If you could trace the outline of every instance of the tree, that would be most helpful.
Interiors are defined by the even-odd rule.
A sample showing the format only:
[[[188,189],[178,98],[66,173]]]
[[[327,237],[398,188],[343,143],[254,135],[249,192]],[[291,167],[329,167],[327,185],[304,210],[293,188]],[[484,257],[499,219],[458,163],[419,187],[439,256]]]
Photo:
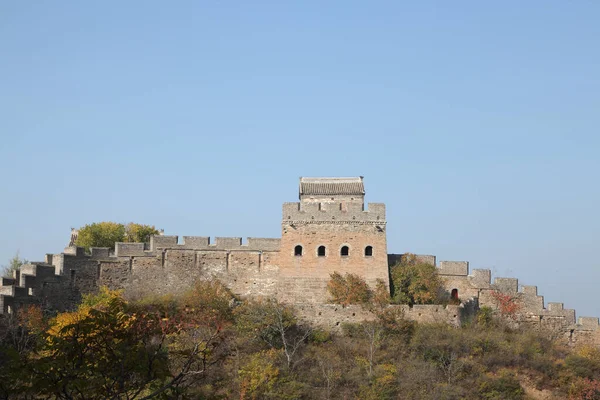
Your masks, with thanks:
[[[407,253],[400,263],[395,264],[390,270],[393,302],[401,304],[430,304],[441,303],[444,299],[443,279],[438,275],[434,265],[421,261],[415,256]]]
[[[14,257],[10,259],[7,265],[2,266],[1,275],[2,276],[12,276],[13,271],[14,271],[18,270],[21,266],[28,263],[28,260],[20,258],[19,251],[17,251]]]
[[[103,222],[89,224],[79,229],[76,245],[88,249],[91,247],[106,247],[114,249],[116,242],[148,242],[151,236],[160,233],[153,225],[146,225],[134,223],[130,223],[126,225],[119,223],[105,221]]]
[[[127,242],[148,243],[152,235],[158,235],[159,231],[152,225],[146,225],[130,222],[125,227],[125,237],[124,241]]]
[[[76,311],[58,314],[43,335],[42,345],[30,361],[33,379],[32,385],[38,393],[46,398],[71,399],[75,398],[98,399],[112,398],[121,399],[179,398],[179,394],[192,383],[205,378],[221,351],[223,321],[219,310],[213,310],[208,306],[197,307],[193,302],[187,307],[179,307],[179,298],[174,307],[162,304],[145,304],[133,306],[126,302],[121,293],[103,288],[97,295],[87,296]],[[193,295],[180,301],[189,300]]]
[[[330,280],[327,285],[327,290],[331,296],[330,301],[344,306],[352,304],[368,304],[372,298],[373,294],[371,290],[363,278],[355,274],[347,273],[343,276],[335,271],[334,273],[330,274]]]
[[[296,357],[299,351],[305,344],[313,329],[299,324],[292,308],[284,305],[274,300],[262,300],[264,301],[247,302],[235,311],[238,330],[253,339],[261,341],[267,344],[270,348],[282,350],[285,361],[285,367],[288,369],[293,368]]]

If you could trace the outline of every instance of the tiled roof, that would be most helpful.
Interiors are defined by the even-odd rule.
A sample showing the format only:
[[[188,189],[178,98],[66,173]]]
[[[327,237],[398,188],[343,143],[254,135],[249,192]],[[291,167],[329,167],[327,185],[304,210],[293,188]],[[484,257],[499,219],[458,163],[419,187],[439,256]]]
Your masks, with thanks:
[[[364,195],[365,193],[363,181],[362,177],[342,178],[338,178],[334,177],[330,178],[310,178],[300,177],[300,195]]]

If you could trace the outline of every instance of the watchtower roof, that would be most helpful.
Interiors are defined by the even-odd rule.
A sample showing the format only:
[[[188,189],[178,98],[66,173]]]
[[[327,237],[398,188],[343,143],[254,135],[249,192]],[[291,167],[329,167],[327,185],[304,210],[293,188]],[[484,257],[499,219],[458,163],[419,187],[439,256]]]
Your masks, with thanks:
[[[365,194],[363,180],[363,176],[358,177],[323,177],[319,178],[303,177],[300,178],[299,192],[300,196],[312,195],[321,196],[350,195],[356,195],[361,196]]]

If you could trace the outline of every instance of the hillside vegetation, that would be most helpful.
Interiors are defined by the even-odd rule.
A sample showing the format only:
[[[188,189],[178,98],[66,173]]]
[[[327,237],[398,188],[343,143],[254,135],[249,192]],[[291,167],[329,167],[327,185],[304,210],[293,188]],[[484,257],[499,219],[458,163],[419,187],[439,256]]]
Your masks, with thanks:
[[[179,296],[126,300],[122,293],[104,289],[97,295],[87,296],[74,312],[47,316],[37,307],[24,308],[19,314],[4,316],[0,321],[0,398],[9,399],[168,399],[177,398],[224,399],[527,399],[530,394],[543,393],[547,398],[600,399],[600,351],[585,347],[570,349],[557,345],[541,332],[513,329],[487,310],[461,329],[443,325],[420,325],[407,321],[393,308],[373,306],[377,317],[374,321],[343,326],[341,332],[334,333],[310,327],[297,319],[293,308],[268,300],[239,301],[218,281],[204,281]]]

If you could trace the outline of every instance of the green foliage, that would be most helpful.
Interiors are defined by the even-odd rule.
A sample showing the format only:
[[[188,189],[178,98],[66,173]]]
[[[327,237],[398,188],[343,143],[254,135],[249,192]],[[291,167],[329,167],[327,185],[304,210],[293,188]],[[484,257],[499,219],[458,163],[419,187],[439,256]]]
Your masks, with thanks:
[[[89,224],[79,229],[76,245],[88,249],[91,247],[106,247],[114,249],[116,242],[148,242],[151,235],[156,235],[160,232],[153,226],[134,223],[130,223],[126,225],[119,223],[105,221],[103,222]]]
[[[115,248],[115,243],[124,241],[125,234],[125,228],[123,224],[111,222],[101,222],[97,223],[93,223],[85,226],[79,229],[76,245],[88,249],[92,247],[107,247],[113,249]]]
[[[413,255],[408,254],[403,257],[403,261],[391,267],[390,272],[391,280],[390,284],[392,289],[392,301],[397,304],[436,304],[443,303],[446,299],[444,295],[443,284],[442,278],[438,275],[435,266],[421,261]]]
[[[2,268],[0,272],[0,276],[4,276],[8,277],[12,276],[12,273],[17,270],[23,265],[28,263],[28,260],[20,258],[19,251],[17,251],[14,257],[10,259],[7,265],[2,266]]]
[[[343,276],[335,271],[334,273],[330,274],[330,280],[327,285],[327,290],[331,296],[330,301],[334,303],[344,305],[344,306],[352,304],[368,304],[371,300],[373,294],[369,287],[363,278],[355,274],[347,273]]]
[[[477,324],[478,324],[484,327],[491,327],[494,321],[493,315],[493,311],[492,307],[484,306],[479,308],[477,312],[476,317]]]

